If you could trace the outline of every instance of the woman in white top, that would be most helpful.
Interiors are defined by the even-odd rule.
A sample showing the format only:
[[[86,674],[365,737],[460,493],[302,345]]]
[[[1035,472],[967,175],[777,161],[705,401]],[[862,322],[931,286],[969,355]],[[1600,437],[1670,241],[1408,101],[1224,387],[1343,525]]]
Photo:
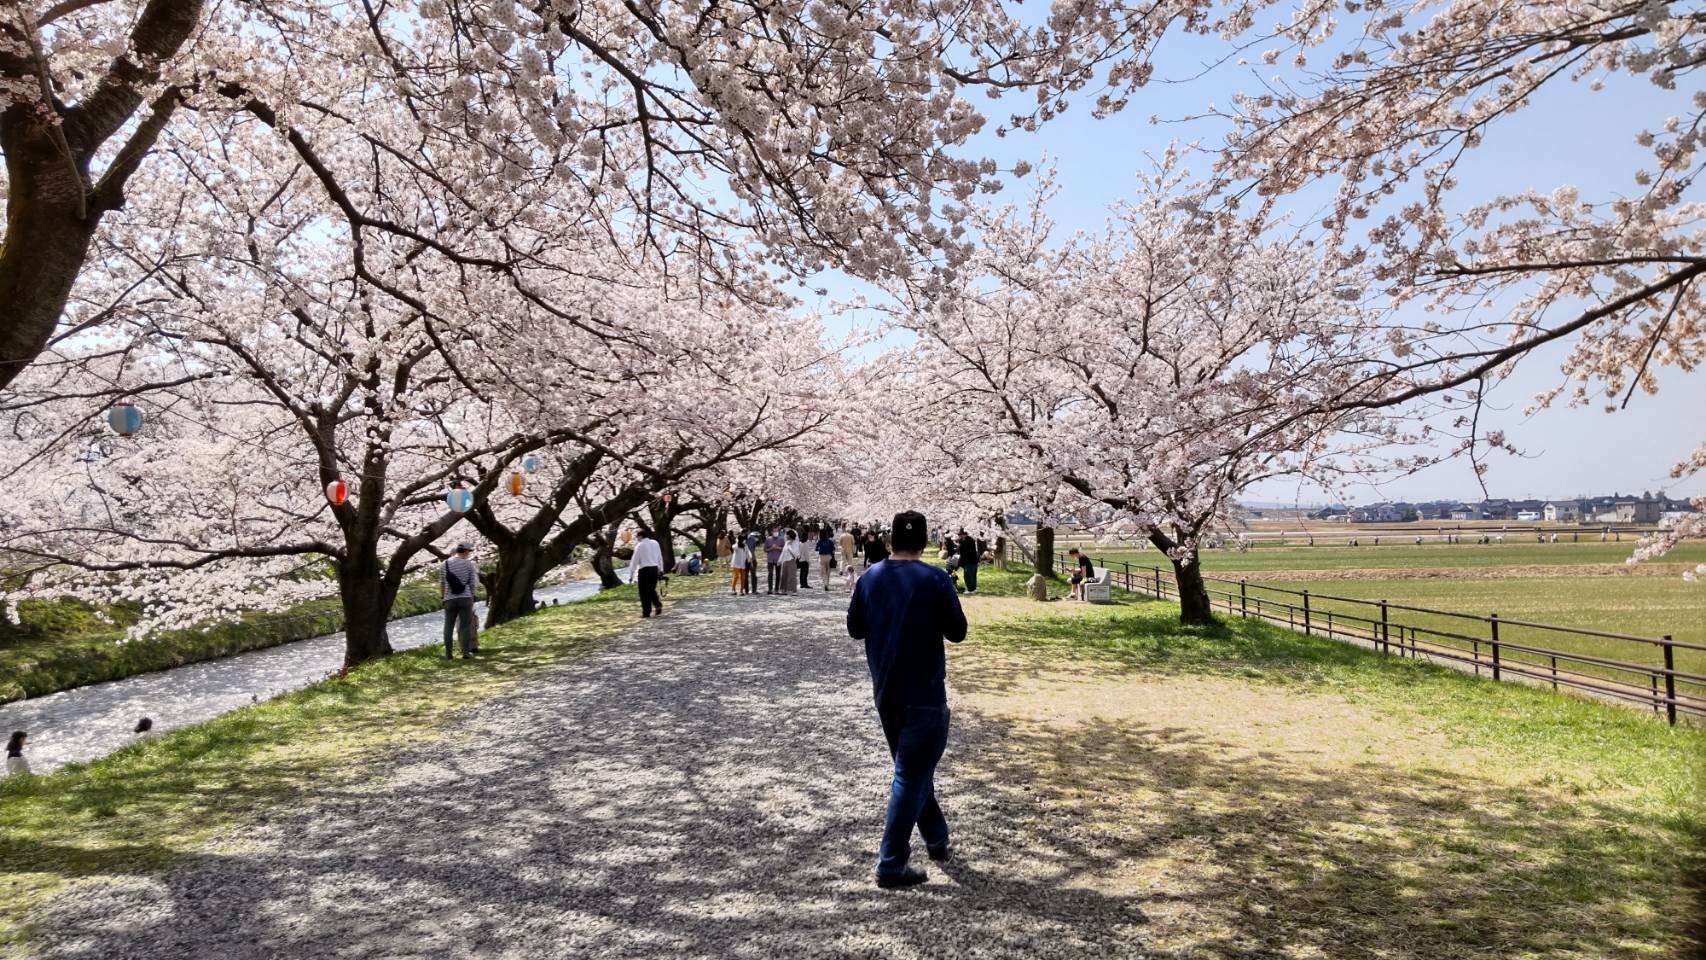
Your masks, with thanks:
[[[747,567],[751,558],[751,552],[746,546],[744,538],[734,541],[731,554],[731,595],[741,595],[746,585]]]

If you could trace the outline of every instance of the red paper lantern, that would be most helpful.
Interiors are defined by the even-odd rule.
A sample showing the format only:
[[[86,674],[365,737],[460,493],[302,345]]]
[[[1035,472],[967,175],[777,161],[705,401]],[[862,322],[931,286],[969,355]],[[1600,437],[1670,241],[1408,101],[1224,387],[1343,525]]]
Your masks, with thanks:
[[[343,504],[348,499],[348,490],[346,482],[340,478],[332,481],[326,485],[325,492],[328,501],[334,506]]]
[[[673,494],[665,492],[661,497],[661,501],[666,505],[672,502],[673,498]]]
[[[511,471],[507,479],[507,489],[513,495],[519,496],[522,492],[524,488],[525,482],[523,473],[519,471]]]

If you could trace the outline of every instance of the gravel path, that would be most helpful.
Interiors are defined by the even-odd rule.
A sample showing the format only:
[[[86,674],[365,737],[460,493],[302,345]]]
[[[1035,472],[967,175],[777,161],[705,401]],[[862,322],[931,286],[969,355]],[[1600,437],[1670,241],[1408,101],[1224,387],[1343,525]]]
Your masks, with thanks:
[[[888,762],[870,704],[861,648],[842,632],[843,595],[804,594],[797,597],[714,597],[685,602],[581,659],[541,674],[501,697],[445,719],[451,739],[402,756],[357,787],[331,790],[182,861],[165,875],[102,880],[67,892],[35,918],[45,958],[463,958],[1142,957],[1142,914],[1133,899],[1094,892],[1076,880],[1097,850],[1072,844],[1073,831],[1030,803],[1021,773],[1003,767],[999,725],[960,712],[938,782],[960,855],[917,890],[879,891],[870,878],[888,780]]]
[[[67,763],[98,759],[133,741],[135,724],[142,715],[152,718],[157,733],[201,722],[249,704],[301,688],[336,671],[343,662],[344,636],[341,632],[216,659],[0,705],[0,731],[29,730],[28,754],[34,773],[46,773]],[[443,614],[435,612],[393,621],[389,626],[391,644],[396,651],[442,642]],[[598,593],[598,580],[593,578],[535,591],[536,600],[567,602]],[[476,614],[483,618],[485,605],[480,603]]]

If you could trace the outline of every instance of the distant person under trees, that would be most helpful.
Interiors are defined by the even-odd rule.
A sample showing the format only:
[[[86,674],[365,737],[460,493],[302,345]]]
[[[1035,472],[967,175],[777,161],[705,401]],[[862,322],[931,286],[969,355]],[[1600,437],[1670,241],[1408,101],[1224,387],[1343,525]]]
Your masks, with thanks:
[[[910,887],[929,879],[924,871],[909,865],[911,833],[916,826],[932,859],[945,860],[949,855],[949,827],[934,792],[934,772],[947,744],[949,721],[945,682],[946,668],[943,642],[962,642],[967,635],[967,623],[951,580],[943,570],[919,559],[928,542],[925,517],[909,510],[894,516],[894,555],[871,566],[856,583],[846,618],[849,635],[864,641],[876,707],[894,767],[876,875],[879,888]]]
[[[477,653],[476,624],[474,615],[475,587],[478,576],[478,569],[471,559],[473,547],[464,541],[458,544],[453,555],[445,560],[440,569],[440,576],[444,613],[443,639],[446,659],[454,659],[453,640],[459,636],[463,659],[469,659]]]
[[[14,731],[8,740],[6,754],[6,770],[8,776],[26,776],[31,774],[31,768],[23,752],[28,735],[26,731]]]
[[[639,530],[639,539],[635,546],[629,565],[633,581],[638,586],[643,618],[661,614],[663,610],[658,584],[663,571],[662,551],[649,528],[642,526]]]

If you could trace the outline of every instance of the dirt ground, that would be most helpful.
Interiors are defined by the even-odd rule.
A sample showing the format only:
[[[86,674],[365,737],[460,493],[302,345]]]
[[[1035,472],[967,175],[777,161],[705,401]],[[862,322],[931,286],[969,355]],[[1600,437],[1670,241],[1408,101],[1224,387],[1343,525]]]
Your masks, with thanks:
[[[1148,918],[1143,940],[1159,957],[1279,957],[1291,958],[1648,957],[1666,936],[1646,937],[1643,917],[1687,904],[1668,892],[1657,903],[1603,884],[1608,875],[1639,870],[1625,850],[1594,849],[1597,834],[1630,829],[1625,816],[1593,793],[1615,788],[1567,781],[1519,762],[1455,743],[1450,730],[1295,686],[1220,676],[1144,674],[1113,664],[968,645],[950,665],[957,704],[978,726],[960,774],[1022,786],[1041,811],[1029,828],[1068,831],[1081,851],[1082,868],[1071,882],[1110,896],[1138,897]],[[981,617],[1024,608],[1023,600],[980,600]]]

